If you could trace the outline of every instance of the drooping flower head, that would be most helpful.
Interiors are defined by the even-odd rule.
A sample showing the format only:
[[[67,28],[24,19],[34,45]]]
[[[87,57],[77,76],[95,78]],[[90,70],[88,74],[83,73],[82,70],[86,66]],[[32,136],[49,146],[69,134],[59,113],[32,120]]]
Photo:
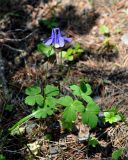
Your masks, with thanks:
[[[65,37],[67,36],[62,36],[61,32],[59,28],[53,28],[52,30],[51,37],[50,37],[45,41],[45,45],[52,45],[56,48],[60,48],[64,46],[65,44],[65,40],[67,42],[71,42],[71,38]]]

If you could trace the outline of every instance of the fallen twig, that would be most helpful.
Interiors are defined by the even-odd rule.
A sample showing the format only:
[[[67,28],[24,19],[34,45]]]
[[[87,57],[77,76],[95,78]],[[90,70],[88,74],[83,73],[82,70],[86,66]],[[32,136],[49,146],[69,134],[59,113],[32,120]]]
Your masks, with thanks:
[[[2,56],[1,49],[0,50],[0,80],[1,80],[4,93],[4,94],[6,97],[7,98],[8,98],[9,92],[7,87],[7,83],[4,73],[5,68],[4,70],[4,64]]]

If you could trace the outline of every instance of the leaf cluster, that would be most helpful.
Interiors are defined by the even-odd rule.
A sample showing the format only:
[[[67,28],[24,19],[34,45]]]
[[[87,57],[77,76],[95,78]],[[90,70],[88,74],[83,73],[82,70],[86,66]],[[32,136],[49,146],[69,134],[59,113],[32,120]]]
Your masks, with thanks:
[[[122,118],[120,114],[118,114],[118,111],[116,107],[114,105],[112,108],[105,112],[104,113],[104,118],[105,116],[104,120],[105,118],[105,122],[109,122],[111,124],[119,121],[123,119]]]
[[[41,25],[43,25],[50,29],[51,29],[58,26],[58,23],[54,17],[53,19],[48,20],[50,19],[40,20],[39,23]]]
[[[65,128],[70,129],[72,128],[72,124],[76,121],[77,117],[77,114],[80,113],[82,120],[83,123],[88,125],[93,128],[96,127],[98,121],[98,117],[97,116],[100,110],[98,105],[96,105],[96,104],[91,97],[92,90],[90,85],[84,82],[80,82],[80,86],[76,85],[71,85],[70,88],[72,92],[76,98],[73,99],[71,96],[63,96],[59,98],[57,98],[59,94],[59,88],[53,85],[46,85],[46,86],[42,91],[41,88],[37,86],[33,86],[29,87],[25,90],[25,94],[27,95],[25,99],[25,104],[32,106],[33,106],[32,114],[29,115],[25,117],[15,124],[10,130],[14,129],[18,126],[22,124],[31,118],[35,117],[36,118],[45,118],[52,115],[58,107],[62,107],[64,111],[60,114],[62,115],[61,121]]]
[[[75,45],[73,48],[70,48],[66,51],[62,51],[62,57],[69,60],[69,61],[73,61],[74,59],[74,57],[75,55],[80,56],[82,52],[83,54],[84,51],[81,47],[79,43],[78,43],[76,44]]]

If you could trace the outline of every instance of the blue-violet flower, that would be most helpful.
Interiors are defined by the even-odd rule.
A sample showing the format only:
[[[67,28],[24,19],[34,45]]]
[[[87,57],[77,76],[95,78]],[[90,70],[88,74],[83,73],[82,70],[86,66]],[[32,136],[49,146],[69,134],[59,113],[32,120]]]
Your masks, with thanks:
[[[65,37],[67,36],[62,36],[61,32],[59,28],[53,28],[52,30],[51,37],[50,37],[45,41],[45,45],[52,45],[56,48],[60,48],[64,46],[65,45],[65,41],[70,42],[71,42],[71,38]]]

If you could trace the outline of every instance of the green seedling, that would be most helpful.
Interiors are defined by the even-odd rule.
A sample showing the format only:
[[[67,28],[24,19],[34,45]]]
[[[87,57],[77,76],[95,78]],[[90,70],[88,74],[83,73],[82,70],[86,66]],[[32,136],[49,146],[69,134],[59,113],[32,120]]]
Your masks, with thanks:
[[[73,61],[75,56],[77,56],[77,57],[81,55],[81,53],[85,52],[84,51],[81,47],[79,43],[78,43],[72,48],[70,48],[66,51],[61,51],[63,52],[59,54],[62,54],[62,58],[68,59],[69,61]]]
[[[117,110],[116,107],[112,107],[111,109],[106,112],[104,112],[105,122],[109,122],[110,124],[120,121],[122,119],[120,115],[119,115]]]
[[[109,34],[109,28],[105,25],[101,25],[99,29],[99,32],[102,34]]]
[[[123,155],[124,149],[125,148],[121,148],[116,150],[112,153],[112,160],[119,160],[119,158]]]

